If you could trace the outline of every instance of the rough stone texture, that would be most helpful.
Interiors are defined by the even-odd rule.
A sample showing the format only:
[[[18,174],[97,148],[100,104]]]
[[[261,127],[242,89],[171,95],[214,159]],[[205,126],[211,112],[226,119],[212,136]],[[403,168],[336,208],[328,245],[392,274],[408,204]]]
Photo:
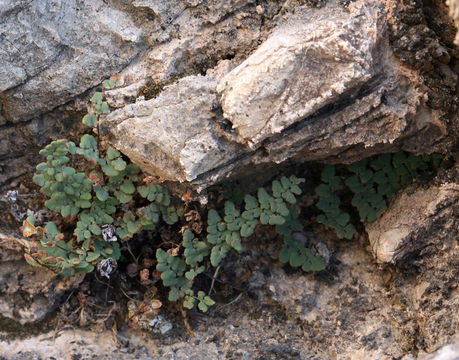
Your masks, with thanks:
[[[380,49],[385,35],[385,25],[380,9],[375,3],[369,4],[352,10],[350,14],[339,8],[305,11],[302,15],[277,29],[249,58],[223,78],[218,87],[224,116],[230,121],[243,142],[247,142],[253,147],[258,147],[261,141],[283,131],[288,127],[331,103],[336,103],[347,93],[361,88],[381,71],[384,50]]]
[[[372,250],[378,261],[386,263],[395,263],[396,267],[386,265],[385,269],[391,273],[391,291],[396,299],[406,307],[406,316],[416,320],[416,330],[423,335],[419,339],[421,348],[433,349],[433,347],[447,344],[458,329],[459,321],[457,314],[451,311],[459,306],[459,296],[457,290],[457,280],[459,276],[459,256],[457,219],[459,215],[457,177],[457,167],[440,174],[434,184],[427,188],[409,188],[396,198],[382,218],[374,224],[366,226]]]
[[[457,29],[459,29],[459,1],[457,0],[446,0],[446,2],[450,9],[449,15],[454,21]],[[457,32],[456,35],[455,40],[455,44],[459,46],[459,32]]]
[[[151,94],[151,88],[160,88],[173,77],[204,73],[223,58],[243,59],[249,53],[275,24],[279,11],[291,11],[298,3],[280,5],[277,0],[264,1],[258,8],[255,0],[215,1],[138,1],[109,3],[98,1],[82,4],[72,1],[2,1],[0,21],[0,142],[0,190],[22,176],[33,172],[33,167],[41,160],[36,155],[39,149],[54,139],[68,137],[74,131],[86,109],[91,92],[86,92],[114,73],[122,71],[127,85],[120,91],[112,90],[109,101],[112,106],[121,107],[134,101],[141,94]]]
[[[366,224],[366,229],[376,260],[381,263],[397,263],[414,252],[432,245],[427,241],[435,241],[441,249],[444,238],[455,238],[459,237],[457,226],[457,218],[459,207],[459,185],[448,183],[437,187],[416,190],[412,193],[405,192],[392,203],[389,211],[385,212],[381,218],[373,223]],[[438,233],[436,238],[426,236],[434,231],[440,224],[446,233]]]
[[[441,111],[434,111],[425,104],[428,96],[419,73],[404,66],[392,55],[388,38],[385,9],[379,1],[354,3],[346,10],[335,4],[321,9],[300,9],[275,30],[261,46],[241,64],[222,77],[225,67],[220,65],[205,78],[187,77],[164,90],[157,98],[147,101],[140,101],[110,114],[103,124],[105,134],[110,134],[109,142],[136,162],[148,173],[163,176],[172,181],[187,181],[201,189],[230,176],[237,177],[258,165],[280,163],[289,159],[300,161],[324,160],[346,162],[376,153],[401,149],[417,152],[431,151],[443,147],[438,143],[448,137],[447,124]],[[150,126],[163,116],[169,117],[168,124],[178,124],[172,136],[164,137],[163,122]],[[205,161],[207,150],[217,148],[221,155],[212,157],[212,162]],[[222,114],[219,110],[212,75],[220,78],[217,88]],[[190,124],[194,128],[207,129],[201,134],[180,124]],[[115,92],[112,102],[117,105],[120,95]],[[184,157],[185,141],[190,144]],[[205,110],[199,115],[198,104]],[[206,134],[210,131],[214,135],[211,140]],[[213,84],[201,88],[200,83]],[[172,105],[170,98],[178,99]]]
[[[457,336],[453,344],[447,345],[443,347],[431,354],[423,356],[420,357],[419,360],[455,360],[459,358],[459,339]]]
[[[4,317],[12,319],[22,324],[43,320],[46,316],[50,314],[61,299],[66,290],[76,286],[82,280],[82,276],[78,276],[70,278],[63,278],[45,270],[32,267],[26,263],[23,257],[23,251],[20,244],[26,240],[5,235],[0,233],[0,318]]]
[[[3,2],[0,17],[0,97],[3,118],[14,122],[27,120],[66,102],[99,84],[105,78],[130,66],[126,71],[132,82],[149,78],[157,82],[175,74],[204,71],[215,59],[243,52],[252,46],[261,35],[259,30],[263,16],[255,12],[256,1],[252,0],[235,0],[222,3],[202,1],[134,1],[123,4],[107,4],[101,0],[86,3],[44,0]],[[274,16],[276,6],[272,0],[265,4],[267,12],[264,16]]]
[[[122,69],[137,55],[142,36],[141,30],[135,26],[129,15],[107,5],[101,0],[84,3],[72,1],[45,1],[17,1],[5,3],[0,14],[0,100],[3,104],[3,116],[14,122],[27,120],[41,112],[53,109],[101,82],[101,80]]]
[[[101,134],[109,133],[108,140],[147,172],[157,174],[168,180],[191,181],[203,173],[211,170],[237,157],[242,151],[236,144],[232,144],[219,134],[217,130],[215,113],[212,109],[217,102],[215,89],[217,84],[216,80],[210,77],[193,76],[187,77],[168,87],[156,98],[148,101],[139,101],[112,113],[101,124]]]

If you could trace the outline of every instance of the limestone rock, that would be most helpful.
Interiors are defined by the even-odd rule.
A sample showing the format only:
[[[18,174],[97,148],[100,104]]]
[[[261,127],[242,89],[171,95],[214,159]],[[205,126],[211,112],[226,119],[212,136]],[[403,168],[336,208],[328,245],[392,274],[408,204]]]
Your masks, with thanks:
[[[405,191],[393,201],[388,211],[385,212],[381,218],[373,223],[366,224],[366,228],[371,246],[376,259],[379,263],[390,263],[395,264],[412,253],[429,246],[434,246],[429,241],[433,240],[442,248],[441,241],[446,237],[457,236],[457,210],[459,206],[459,188],[457,184],[447,183],[439,186],[433,186],[428,189],[419,189],[412,193]],[[433,238],[432,234],[436,232],[437,236]]]
[[[459,358],[459,336],[457,336],[454,342],[454,343],[446,345],[442,347],[433,353],[428,355],[426,355],[419,357],[419,360],[455,360]]]
[[[459,1],[457,0],[447,0],[446,2],[450,9],[449,15],[450,13],[451,18],[453,18],[457,29],[459,30]],[[456,33],[455,44],[459,46],[459,31]]]
[[[374,2],[368,2],[349,15],[342,9],[336,8],[331,10],[326,8],[316,12],[307,11],[298,19],[294,19],[279,28],[245,61],[222,79],[218,88],[224,115],[233,125],[243,142],[248,142],[253,147],[257,147],[260,142],[276,133],[280,133],[293,124],[347,95],[352,91],[360,88],[381,71],[382,53],[380,47],[385,35],[385,30],[379,6]]]
[[[265,6],[268,11],[262,16],[255,11],[256,0],[239,0],[220,2],[174,0],[158,1],[139,0],[126,3],[119,6],[99,0],[81,4],[74,1],[56,1],[46,0],[35,2],[17,0],[3,2],[0,11],[0,118],[0,126],[7,120],[14,122],[26,121],[67,102],[82,94],[113,74],[122,71],[137,88],[142,87],[147,79],[154,81],[164,81],[174,75],[204,72],[224,56],[242,56],[254,46],[260,37],[262,18],[269,24],[279,7],[274,0],[267,1]]]
[[[4,317],[12,319],[22,324],[43,320],[46,316],[52,312],[66,291],[80,283],[83,278],[81,275],[68,278],[63,278],[51,272],[45,270],[32,267],[24,261],[21,242],[26,240],[10,235],[0,233],[0,317]]]
[[[459,320],[455,311],[459,305],[459,297],[455,291],[459,274],[459,255],[457,222],[459,203],[459,188],[457,184],[457,168],[453,168],[440,174],[428,188],[407,189],[398,196],[379,220],[372,224],[366,225],[372,251],[378,262],[395,266],[383,267],[388,271],[392,290],[395,299],[406,307],[406,315],[417,320],[416,331],[421,332],[424,351],[429,352],[441,346],[452,342]]]
[[[275,30],[261,46],[240,65],[231,70],[231,64],[221,62],[214,70],[208,69],[206,77],[188,76],[167,87],[155,99],[140,101],[113,112],[102,123],[109,142],[128,156],[148,173],[161,176],[171,181],[184,182],[200,190],[231,176],[240,177],[259,169],[266,171],[271,166],[293,159],[300,162],[320,160],[350,162],[376,153],[400,150],[432,152],[439,141],[447,136],[446,125],[438,113],[426,107],[427,92],[421,86],[420,73],[404,68],[391,53],[386,26],[385,10],[379,1],[356,2],[348,11],[333,3],[322,9],[300,9]],[[179,43],[186,47],[187,41],[179,39],[172,49],[172,42],[164,46],[170,51],[179,51]],[[122,102],[118,92],[111,97],[116,107]],[[216,93],[213,75],[219,79]],[[133,94],[131,88],[124,93]]]
[[[230,0],[135,0],[127,2],[43,0],[0,0],[0,190],[17,186],[39,160],[37,151],[53,139],[73,136],[86,108],[89,90],[117,71],[127,80],[124,87],[106,92],[109,104],[116,109],[100,125],[106,139],[149,173],[204,188],[229,177],[269,176],[272,166],[289,161],[349,162],[381,152],[403,149],[420,153],[447,148],[457,133],[457,53],[451,48],[448,34],[435,17],[447,17],[441,1],[406,1]],[[391,237],[391,251],[375,250],[390,266],[376,267],[372,256],[357,243],[335,242],[319,231],[315,236],[329,257],[327,270],[318,275],[288,274],[280,267],[263,267],[266,257],[248,266],[228,262],[235,274],[251,268],[251,274],[226,279],[229,285],[245,277],[249,290],[209,310],[210,316],[189,317],[197,338],[186,341],[175,325],[166,338],[154,344],[129,337],[132,347],[121,348],[112,331],[97,336],[89,331],[64,332],[53,341],[53,334],[16,342],[0,340],[0,356],[16,359],[71,355],[112,359],[147,358],[259,358],[274,359],[393,358],[412,359],[453,343],[458,322],[457,271],[457,245],[454,220],[457,203],[457,184],[437,183],[432,188],[400,194],[374,234],[384,234],[395,226],[406,234],[396,244]],[[0,313],[21,323],[42,319],[73,284],[25,264],[18,246],[7,245],[0,233]],[[9,205],[0,204],[2,232],[17,222],[7,220]],[[454,17],[456,0],[448,1]],[[326,4],[323,8],[312,8],[304,4]],[[143,99],[147,90],[156,89]]]
[[[24,121],[45,111],[50,110],[100,83],[100,81],[121,70],[137,55],[139,45],[142,41],[142,33],[128,15],[113,7],[109,7],[101,0],[93,1],[89,3],[79,3],[72,1],[46,1],[17,1],[2,10],[0,28],[0,99],[3,104],[3,115],[13,122]]]
[[[120,150],[145,171],[159,175],[167,180],[192,181],[201,175],[238,156],[242,152],[236,145],[232,144],[218,133],[215,113],[213,109],[216,103],[216,80],[210,77],[192,76],[183,79],[165,89],[157,98],[147,101],[141,100],[109,114],[107,118],[101,122],[101,131],[116,148]]]

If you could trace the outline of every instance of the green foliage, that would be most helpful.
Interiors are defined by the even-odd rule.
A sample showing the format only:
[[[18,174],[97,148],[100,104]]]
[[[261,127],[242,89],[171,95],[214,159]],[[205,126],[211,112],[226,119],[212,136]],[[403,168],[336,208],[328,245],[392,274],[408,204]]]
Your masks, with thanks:
[[[222,186],[222,187],[224,191],[223,196],[225,200],[229,200],[233,202],[236,206],[241,206],[244,200],[244,195],[239,187],[235,186],[230,182],[224,182]]]
[[[341,202],[340,198],[336,195],[336,192],[339,188],[341,184],[341,180],[339,176],[335,175],[335,169],[332,165],[327,165],[322,172],[321,179],[324,182],[318,186],[314,191],[320,196],[320,200],[316,206],[325,213],[318,216],[317,221],[329,227],[334,228],[339,237],[349,239],[353,236],[355,229],[353,225],[349,223],[351,217],[339,207]]]
[[[43,227],[35,226],[35,218],[29,217],[23,222],[23,235],[34,236],[39,240],[30,242],[25,255],[26,261],[33,266],[45,267],[63,275],[92,271],[97,267],[102,274],[109,275],[120,256],[120,243],[131,239],[142,230],[154,230],[160,221],[170,225],[177,223],[183,216],[183,212],[175,207],[166,188],[149,180],[142,184],[140,170],[136,165],[128,163],[117,149],[101,150],[98,137],[85,133],[78,144],[65,140],[55,140],[39,152],[46,160],[39,164],[33,180],[49,198],[45,204],[49,209],[59,213],[67,224],[63,233],[55,222],[49,222]],[[156,252],[157,270],[165,287],[169,288],[169,301],[180,301],[183,308],[207,311],[215,302],[202,291],[194,291],[194,279],[212,266],[217,268],[230,251],[243,252],[242,240],[253,235],[258,224],[274,226],[284,241],[278,260],[306,271],[322,271],[326,265],[322,257],[313,255],[293,234],[304,229],[297,215],[296,196],[301,194],[300,184],[305,180],[290,176],[273,181],[270,191],[259,187],[256,196],[244,195],[240,189],[228,183],[224,185],[224,205],[222,210],[210,209],[207,214],[207,234],[195,234],[188,226],[182,227],[182,242],[169,249],[158,248]],[[372,160],[364,159],[349,166],[349,174],[343,182],[353,193],[352,203],[357,209],[362,220],[375,221],[386,207],[386,203],[401,186],[408,184],[419,171],[438,161],[436,156],[417,157],[411,154],[399,153],[381,155]],[[350,222],[350,215],[340,208],[342,202],[338,195],[344,186],[341,177],[337,175],[333,166],[326,166],[321,174],[322,183],[314,190],[321,197],[317,205],[324,213],[316,218],[319,222],[334,229],[340,237],[350,239],[356,230]],[[82,123],[97,130],[99,118],[110,111],[103,92],[96,92],[91,99],[92,111],[83,117]],[[78,171],[73,165],[78,155],[87,161],[83,171]],[[123,83],[118,78],[103,82],[105,89],[111,89]],[[142,207],[134,208],[135,201],[141,201]]]
[[[283,263],[288,263],[293,267],[301,267],[303,271],[307,272],[310,271],[320,271],[325,269],[326,265],[325,261],[319,256],[314,256],[309,249],[306,248],[297,240],[293,236],[293,231],[302,231],[303,227],[301,223],[298,219],[298,214],[295,207],[290,207],[289,215],[287,216],[284,224],[278,225],[276,227],[277,231],[284,236],[284,243],[281,251],[279,255],[279,260]]]
[[[86,134],[81,137],[79,146],[68,140],[55,140],[39,152],[47,160],[38,165],[33,180],[49,198],[45,203],[46,207],[59,213],[69,224],[74,224],[73,237],[60,232],[55,223],[49,222],[44,228],[35,226],[35,219],[31,216],[24,221],[23,231],[25,236],[37,235],[39,242],[30,244],[26,252],[26,259],[31,265],[45,267],[63,275],[70,275],[81,272],[91,272],[104,259],[118,259],[120,255],[120,244],[117,240],[128,240],[141,230],[153,230],[161,217],[170,225],[179,219],[176,209],[170,207],[170,196],[166,189],[158,185],[136,186],[140,179],[140,169],[132,163],[128,165],[117,150],[108,147],[104,157],[99,149],[98,140],[92,135]],[[97,91],[91,99],[94,112],[83,116],[83,123],[90,127],[96,126],[100,116],[108,112],[108,105],[103,99],[103,94]],[[129,204],[138,193],[142,197],[148,197],[150,204],[134,211],[123,211],[122,204]],[[88,161],[86,172],[79,172],[72,166],[71,157],[75,155],[81,155]],[[113,87],[110,81],[109,88]]]
[[[387,201],[403,186],[410,184],[420,171],[425,170],[433,166],[438,166],[441,156],[437,154],[420,156],[399,152],[392,154],[388,153],[379,155],[372,160],[364,159],[349,165],[348,168],[351,174],[344,181],[345,185],[353,192],[352,205],[356,207],[361,220],[371,222],[377,220],[387,207]],[[350,222],[350,215],[339,208],[341,200],[336,193],[339,189],[341,184],[341,178],[335,174],[334,166],[329,165],[324,168],[321,176],[322,182],[315,190],[320,197],[317,207],[325,213],[317,217],[318,222],[334,229],[339,237],[350,239],[356,230]]]
[[[232,248],[240,253],[243,249],[241,242],[243,238],[251,237],[257,224],[275,225],[278,232],[283,235],[284,243],[280,256],[280,262],[288,263],[293,267],[300,267],[305,271],[320,271],[324,269],[326,264],[321,257],[315,256],[292,236],[294,231],[302,231],[303,227],[298,218],[295,195],[301,195],[299,184],[305,180],[293,177],[282,177],[280,181],[275,180],[272,184],[272,196],[263,188],[258,189],[257,198],[247,194],[243,197],[245,205],[239,211],[234,202],[227,200],[224,204],[223,214],[214,209],[209,210],[207,216],[207,236],[203,239],[198,239],[192,231],[187,228],[183,233],[183,259],[173,252],[167,252],[158,248],[156,255],[158,263],[157,270],[162,273],[161,277],[165,286],[170,287],[169,300],[174,301],[182,299],[184,308],[191,309],[197,305],[201,311],[205,311],[213,304],[213,300],[200,291],[196,296],[192,288],[194,278],[205,270],[205,264],[208,256],[212,266],[217,267]],[[148,196],[145,191],[143,196]]]

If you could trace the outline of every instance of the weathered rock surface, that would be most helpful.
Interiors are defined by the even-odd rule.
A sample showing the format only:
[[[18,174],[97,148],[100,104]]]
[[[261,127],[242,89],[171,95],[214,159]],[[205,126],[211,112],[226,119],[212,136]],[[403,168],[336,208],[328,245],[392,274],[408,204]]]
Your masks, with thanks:
[[[229,162],[242,153],[242,149],[228,141],[217,132],[216,117],[213,111],[213,104],[217,104],[217,98],[216,91],[217,81],[211,77],[192,76],[187,77],[168,87],[157,98],[147,101],[142,100],[111,113],[101,126],[102,133],[108,132],[109,141],[147,172],[159,175],[169,180],[190,181],[195,179],[201,174],[212,170],[221,164]]]
[[[188,181],[200,188],[206,187],[228,176],[239,176],[257,165],[279,163],[287,160],[308,161],[338,158],[342,162],[349,161],[378,152],[402,149],[417,152],[434,150],[439,141],[447,138],[447,127],[441,113],[426,106],[427,92],[422,86],[420,74],[401,65],[391,52],[386,23],[386,12],[379,1],[356,2],[346,10],[336,5],[316,10],[300,9],[274,31],[264,43],[242,63],[219,80],[216,99],[214,83],[211,77],[188,77],[168,87],[154,99],[135,103],[112,113],[103,123],[104,133],[109,134],[109,142],[139,164],[147,172],[162,176],[171,181]],[[157,119],[168,117],[167,128],[176,123],[175,134],[164,139],[164,125]],[[206,153],[217,147],[221,155],[213,157],[209,163]],[[205,129],[202,134],[181,125],[190,123],[194,129]],[[202,114],[196,111],[198,102],[203,109]],[[200,94],[196,97],[196,87],[200,87]],[[217,111],[220,101],[222,112]],[[208,132],[214,135],[209,141]],[[171,104],[171,97],[178,100]],[[148,111],[156,113],[148,117]]]
[[[449,6],[450,10],[449,15],[450,13],[451,18],[453,18],[457,29],[459,30],[459,2],[458,0],[446,0],[447,5]],[[455,40],[455,44],[459,46],[459,31],[456,34]]]
[[[82,276],[78,276],[70,278],[63,278],[51,272],[41,269],[34,268],[27,264],[23,257],[23,251],[20,245],[21,239],[8,236],[0,233],[0,321],[4,318],[8,318],[23,324],[42,320],[53,311],[58,304],[66,290],[74,287],[82,280]]]
[[[381,7],[371,2],[367,5],[358,7],[349,13],[340,8],[324,9],[313,11],[307,11],[280,27],[244,62],[222,79],[218,88],[224,115],[231,123],[243,142],[247,142],[253,147],[258,147],[260,142],[274,134],[279,133],[329,104],[339,102],[342,97],[349,97],[349,92],[355,92],[366,84],[381,71],[382,59],[386,56],[384,47],[385,25]]]
[[[255,0],[215,1],[136,1],[111,4],[102,1],[80,4],[73,1],[46,1],[33,2],[19,1],[2,2],[0,18],[0,189],[4,188],[17,179],[33,172],[33,168],[40,160],[36,155],[38,150],[54,139],[68,137],[75,129],[84,115],[90,95],[86,92],[114,73],[123,71],[127,86],[116,94],[113,90],[111,106],[121,107],[134,101],[141,94],[152,97],[173,77],[203,73],[224,58],[244,59],[278,20],[274,20],[282,7],[283,12],[292,10],[298,3],[282,4],[274,0],[265,1],[259,8]]]
[[[53,109],[98,84],[103,79],[125,67],[139,52],[138,45],[141,41],[142,33],[129,16],[113,7],[107,7],[102,0],[86,3],[79,3],[72,1],[17,1],[5,3],[1,10],[0,18],[0,99],[3,105],[2,113],[5,118],[14,122],[27,120],[41,112]]]
[[[448,183],[437,187],[433,186],[428,189],[418,189],[411,193],[405,192],[396,199],[391,206],[389,211],[385,212],[381,218],[375,222],[366,225],[369,240],[377,261],[381,263],[390,263],[394,264],[413,254],[429,246],[437,245],[440,249],[446,246],[450,239],[458,239],[457,219],[459,207],[459,186],[454,183]],[[438,232],[436,237],[428,236],[433,232]],[[429,243],[434,240],[435,244]]]
[[[101,0],[83,4],[73,1],[54,1],[46,0],[35,2],[21,0],[2,3],[0,15],[0,96],[3,118],[12,122],[25,121],[66,102],[99,84],[102,80],[132,64],[127,71],[131,76],[132,83],[142,79],[140,87],[145,83],[145,79],[163,80],[172,75],[184,72],[200,72],[216,59],[246,50],[260,37],[261,15],[255,12],[256,1],[250,0],[227,1],[223,3],[202,1],[134,1],[123,4],[107,4]],[[268,1],[265,6],[268,16],[273,16],[276,6],[274,1]]]
[[[447,345],[439,349],[433,353],[428,355],[423,356],[418,359],[423,360],[454,360],[459,358],[459,340],[457,337],[455,341],[453,344]]]

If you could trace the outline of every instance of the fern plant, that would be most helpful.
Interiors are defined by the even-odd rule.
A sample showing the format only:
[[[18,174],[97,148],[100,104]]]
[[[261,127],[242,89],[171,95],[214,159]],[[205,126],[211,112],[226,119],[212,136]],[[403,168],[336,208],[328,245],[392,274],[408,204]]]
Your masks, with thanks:
[[[255,227],[259,224],[276,226],[277,231],[283,236],[284,243],[278,259],[284,263],[288,263],[293,267],[300,267],[305,271],[322,271],[326,265],[322,258],[313,254],[292,236],[293,232],[303,230],[295,206],[296,200],[295,195],[301,195],[301,190],[298,185],[305,180],[291,176],[290,178],[282,177],[279,181],[275,180],[272,184],[272,196],[263,188],[258,189],[257,198],[250,195],[244,195],[245,206],[239,210],[232,201],[226,201],[222,215],[214,209],[209,210],[207,216],[207,236],[203,239],[198,239],[190,229],[184,229],[182,242],[184,259],[177,257],[173,253],[158,249],[156,255],[158,263],[157,270],[161,272],[161,276],[164,286],[170,287],[169,300],[174,302],[182,298],[184,308],[192,309],[196,304],[201,311],[206,311],[213,302],[211,298],[199,292],[196,296],[192,288],[194,278],[206,269],[205,263],[208,256],[213,267],[217,267],[226,256],[230,250],[243,251],[241,240],[250,236],[254,233]]]
[[[34,217],[28,217],[23,224],[23,235],[28,236],[34,235],[40,240],[31,242],[26,250],[25,258],[29,264],[48,268],[62,275],[72,275],[77,273],[94,271],[95,266],[103,266],[106,259],[117,260],[120,256],[120,244],[118,240],[127,240],[142,230],[153,230],[161,215],[165,222],[174,224],[178,219],[178,212],[170,203],[170,196],[166,188],[153,184],[134,186],[140,179],[140,170],[135,164],[128,164],[117,150],[108,148],[103,156],[96,138],[89,134],[84,134],[80,140],[79,146],[68,140],[55,140],[39,152],[47,160],[39,164],[33,180],[49,198],[45,203],[46,207],[60,214],[69,223],[74,225],[72,234],[61,233],[54,222],[47,223],[45,227],[36,227]],[[82,123],[91,128],[96,128],[100,115],[108,113],[108,105],[103,99],[103,94],[97,91],[91,99],[93,112],[84,116]],[[129,207],[127,211],[122,211],[121,206],[129,204],[136,194],[151,201],[149,205],[134,210]],[[80,173],[72,166],[71,157],[77,155],[84,157],[88,162],[88,170]],[[122,85],[121,80],[111,80],[103,82],[104,88],[111,88]]]
[[[342,210],[340,208],[341,200],[336,193],[341,184],[341,178],[335,174],[335,166],[327,165],[322,172],[321,177],[322,182],[314,191],[320,196],[320,200],[317,204],[317,207],[325,213],[317,216],[317,221],[328,227],[334,228],[339,237],[342,237],[347,239],[351,239],[355,231],[355,227],[350,223],[350,215]]]
[[[368,159],[363,159],[348,166],[351,175],[346,177],[344,183],[353,193],[352,204],[358,211],[361,220],[371,222],[376,221],[387,207],[387,201],[403,186],[410,184],[414,178],[423,170],[437,166],[441,160],[441,155],[437,154],[418,156],[401,152],[396,153],[388,153],[379,155],[372,160]],[[317,207],[325,213],[318,216],[317,220],[326,226],[334,229],[339,237],[351,239],[356,229],[349,223],[350,215],[339,208],[342,201],[336,193],[341,184],[341,178],[335,174],[335,166],[328,165],[323,169],[321,177],[323,182],[314,190],[320,197]]]

